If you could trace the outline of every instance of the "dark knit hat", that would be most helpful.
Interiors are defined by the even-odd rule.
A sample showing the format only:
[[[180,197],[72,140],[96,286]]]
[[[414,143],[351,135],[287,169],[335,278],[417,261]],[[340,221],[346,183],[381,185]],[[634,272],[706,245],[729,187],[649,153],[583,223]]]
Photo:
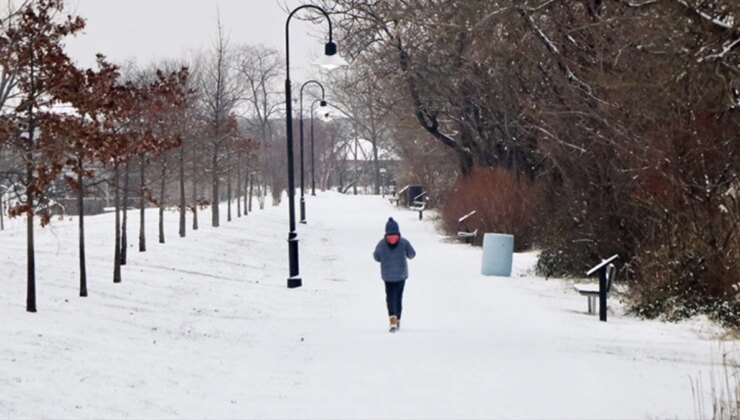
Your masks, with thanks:
[[[385,229],[386,235],[393,234],[401,235],[400,234],[400,232],[398,223],[391,217],[389,217],[388,221],[387,221]]]

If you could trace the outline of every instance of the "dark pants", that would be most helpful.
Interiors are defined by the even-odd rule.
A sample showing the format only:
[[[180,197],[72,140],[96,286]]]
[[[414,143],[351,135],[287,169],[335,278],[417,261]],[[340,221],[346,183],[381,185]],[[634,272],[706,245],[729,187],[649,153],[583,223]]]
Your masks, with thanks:
[[[388,310],[389,316],[396,316],[400,321],[402,309],[402,302],[403,292],[405,284],[405,280],[398,282],[385,282],[386,299]]]

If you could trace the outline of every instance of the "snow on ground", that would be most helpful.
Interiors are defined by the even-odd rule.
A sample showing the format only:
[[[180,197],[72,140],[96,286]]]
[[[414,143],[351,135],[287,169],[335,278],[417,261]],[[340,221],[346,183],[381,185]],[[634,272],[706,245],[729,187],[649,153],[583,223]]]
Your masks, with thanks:
[[[437,233],[431,221],[418,221],[416,212],[395,208],[379,197],[325,193],[307,198],[308,224],[298,226],[303,288],[287,289],[287,207],[269,208],[211,229],[209,212],[201,213],[202,229],[177,238],[176,212],[167,213],[167,244],[157,244],[155,211],[148,212],[148,252],[137,253],[137,212],[130,212],[129,264],[123,267],[123,283],[112,284],[113,216],[109,214],[87,218],[89,298],[78,298],[76,219],[69,218],[37,231],[38,314],[25,313],[25,240],[22,221],[14,219],[0,235],[0,418],[153,418],[503,418],[687,418],[710,414],[710,379],[719,380],[722,351],[739,354],[736,340],[719,345],[706,322],[674,324],[640,320],[624,315],[617,304],[607,324],[585,313],[587,301],[562,280],[545,280],[532,275],[535,254],[516,254],[512,278],[480,276],[481,249],[455,243]],[[410,264],[401,332],[389,335],[379,268],[370,255],[389,215],[394,217],[419,254]],[[691,383],[703,383],[705,412],[698,411]]]

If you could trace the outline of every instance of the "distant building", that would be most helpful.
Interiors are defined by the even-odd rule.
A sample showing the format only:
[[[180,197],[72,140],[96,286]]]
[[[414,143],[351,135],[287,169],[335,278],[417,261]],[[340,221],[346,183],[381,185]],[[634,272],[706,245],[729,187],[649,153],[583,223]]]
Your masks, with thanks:
[[[346,192],[351,188],[355,194],[359,190],[364,193],[372,193],[377,178],[375,170],[373,145],[370,140],[359,138],[351,138],[336,145],[334,155],[337,162],[335,166],[339,183],[339,191]],[[384,193],[391,191],[395,186],[395,178],[394,173],[401,158],[391,150],[378,145],[378,167],[380,174],[380,186]]]

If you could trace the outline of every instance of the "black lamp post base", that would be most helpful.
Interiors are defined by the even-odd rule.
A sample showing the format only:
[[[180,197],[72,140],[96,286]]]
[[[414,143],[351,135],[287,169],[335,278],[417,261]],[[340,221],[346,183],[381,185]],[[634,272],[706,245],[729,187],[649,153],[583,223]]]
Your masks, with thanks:
[[[299,269],[298,240],[295,231],[291,231],[289,235],[288,243],[289,247],[289,276],[287,284],[288,288],[294,288],[302,286],[302,281],[300,277]],[[294,216],[291,217],[293,228],[294,230]]]
[[[303,224],[307,224],[307,221],[305,220],[300,220],[299,223]]]

